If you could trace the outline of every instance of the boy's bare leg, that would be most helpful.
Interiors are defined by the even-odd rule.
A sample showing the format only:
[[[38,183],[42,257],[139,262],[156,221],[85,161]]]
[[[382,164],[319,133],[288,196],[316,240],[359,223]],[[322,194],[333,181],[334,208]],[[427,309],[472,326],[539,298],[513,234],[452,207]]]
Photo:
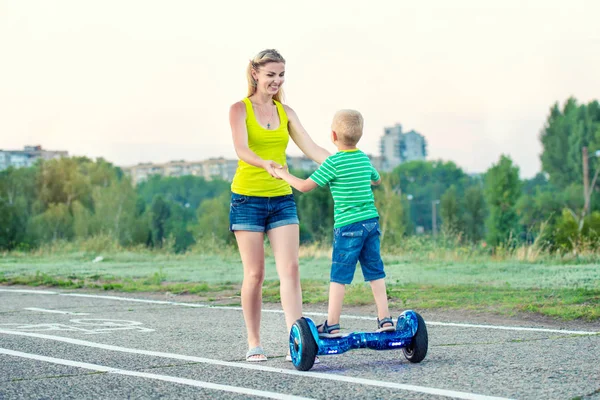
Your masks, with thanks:
[[[335,282],[331,282],[330,285],[329,295],[328,312],[328,317],[327,324],[330,325],[339,324],[342,309],[345,292],[345,285]],[[338,333],[340,330],[334,330],[329,333]]]
[[[389,312],[387,295],[386,290],[385,280],[382,278],[370,282],[377,309],[377,313],[380,320],[387,317],[390,317],[390,312]]]

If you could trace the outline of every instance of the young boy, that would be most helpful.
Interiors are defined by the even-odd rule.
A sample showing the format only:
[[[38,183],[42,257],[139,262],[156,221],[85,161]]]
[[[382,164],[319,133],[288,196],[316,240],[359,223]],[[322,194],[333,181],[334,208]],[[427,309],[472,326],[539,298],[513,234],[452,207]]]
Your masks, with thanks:
[[[329,338],[342,336],[339,323],[346,285],[352,282],[357,262],[360,261],[364,279],[370,283],[377,307],[378,320],[377,331],[394,331],[394,324],[389,314],[386,290],[384,268],[380,253],[380,242],[379,217],[374,201],[371,185],[378,185],[381,181],[379,174],[372,165],[368,156],[356,147],[363,133],[363,117],[357,110],[341,110],[335,114],[332,124],[331,139],[339,151],[327,158],[321,166],[305,181],[292,175],[285,169],[275,169],[278,176],[300,192],[307,192],[329,183],[334,202],[334,237],[328,311],[328,318],[324,323],[318,326],[319,336]]]

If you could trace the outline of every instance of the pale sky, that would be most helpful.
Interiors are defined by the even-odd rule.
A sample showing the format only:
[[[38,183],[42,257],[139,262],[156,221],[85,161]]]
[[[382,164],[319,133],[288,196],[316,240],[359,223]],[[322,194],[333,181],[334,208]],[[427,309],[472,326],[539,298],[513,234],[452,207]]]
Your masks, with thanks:
[[[359,145],[366,153],[377,154],[382,128],[399,123],[426,136],[430,159],[452,160],[467,172],[483,172],[503,154],[509,154],[521,169],[521,177],[530,177],[540,170],[540,133],[552,104],[574,95],[582,104],[600,98],[600,2],[596,0],[503,0],[391,0],[387,1],[313,0],[295,1],[105,0],[0,0],[0,149],[18,150],[25,145],[41,144],[45,148],[93,158],[102,157],[120,166],[174,160],[200,160],[215,156],[235,158],[228,118],[229,106],[246,95],[245,69],[249,59],[264,48],[277,48],[286,59],[286,99],[314,140],[331,151],[336,150],[329,141],[330,120],[338,108],[357,108],[365,117],[365,133]],[[298,156],[301,152],[292,144],[287,152]]]

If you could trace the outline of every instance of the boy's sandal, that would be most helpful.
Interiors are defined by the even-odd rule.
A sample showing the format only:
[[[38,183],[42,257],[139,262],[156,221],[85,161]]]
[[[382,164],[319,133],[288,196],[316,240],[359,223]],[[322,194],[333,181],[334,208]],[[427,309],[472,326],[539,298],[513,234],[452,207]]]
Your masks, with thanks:
[[[319,337],[324,338],[338,338],[343,336],[343,335],[340,331],[340,324],[336,324],[332,325],[331,326],[327,325],[327,320],[322,324],[317,326],[317,330],[319,331]],[[336,333],[330,333],[335,330],[339,331]]]
[[[246,354],[246,361],[249,362],[260,362],[267,361],[267,358],[265,353],[262,347],[258,346],[249,350]]]
[[[392,319],[388,317],[387,317],[380,320],[378,318],[378,327],[377,332],[388,332],[393,331],[395,330],[394,323]]]

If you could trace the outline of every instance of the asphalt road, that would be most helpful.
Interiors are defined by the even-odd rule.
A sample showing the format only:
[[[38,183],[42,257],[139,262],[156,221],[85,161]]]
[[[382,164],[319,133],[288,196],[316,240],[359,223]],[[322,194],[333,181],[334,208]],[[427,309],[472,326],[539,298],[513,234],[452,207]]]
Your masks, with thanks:
[[[263,345],[270,359],[262,364],[244,362],[246,344],[242,313],[238,307],[211,307],[201,304],[142,295],[0,287],[0,399],[192,399],[301,398],[324,399],[370,398],[433,399],[452,398],[475,399],[509,398],[522,399],[600,399],[600,335],[595,328],[564,323],[550,327],[531,323],[504,325],[471,324],[469,320],[438,322],[423,312],[429,334],[429,353],[421,364],[410,364],[401,351],[354,350],[340,355],[321,357],[321,362],[308,372],[296,371],[290,362],[286,362],[287,336],[283,315],[276,306],[268,306],[262,321]],[[342,317],[342,326],[349,331],[367,331],[374,328],[373,316],[352,314]],[[305,312],[319,322],[318,310],[307,308]]]

